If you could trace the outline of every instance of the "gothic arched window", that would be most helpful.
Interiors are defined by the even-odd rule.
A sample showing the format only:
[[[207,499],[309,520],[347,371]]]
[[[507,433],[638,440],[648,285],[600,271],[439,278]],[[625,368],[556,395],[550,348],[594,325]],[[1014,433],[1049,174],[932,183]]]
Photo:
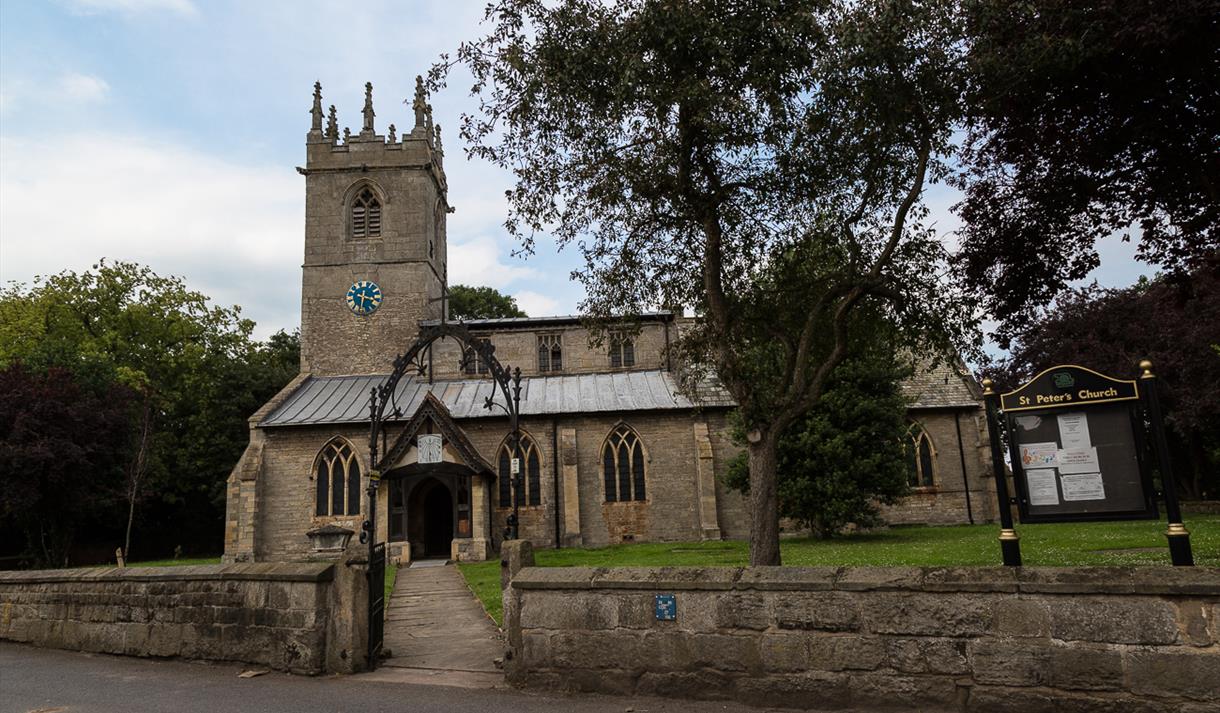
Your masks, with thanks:
[[[536,506],[541,504],[541,486],[540,479],[541,467],[540,454],[535,442],[531,437],[522,433],[516,457],[520,458],[521,475],[523,479],[522,499],[519,504],[523,506]],[[513,507],[513,476],[511,469],[512,450],[510,440],[506,439],[502,444],[498,456],[499,507]]]
[[[645,458],[641,441],[635,431],[625,424],[620,424],[611,431],[603,446],[603,455],[605,498],[607,502],[622,501],[646,501],[645,476]]]
[[[553,372],[562,370],[562,340],[560,334],[545,334],[537,336],[538,360],[538,367],[540,372]]]
[[[354,450],[346,439],[335,438],[323,447],[316,460],[315,466],[316,494],[315,516],[325,516],[356,515],[360,513],[360,467]]]
[[[911,487],[930,487],[935,485],[935,452],[930,438],[922,426],[916,423],[911,425],[908,434],[911,439],[908,454],[908,482]]]
[[[354,199],[351,206],[351,234],[353,238],[380,237],[381,219],[381,205],[373,191],[366,185]]]

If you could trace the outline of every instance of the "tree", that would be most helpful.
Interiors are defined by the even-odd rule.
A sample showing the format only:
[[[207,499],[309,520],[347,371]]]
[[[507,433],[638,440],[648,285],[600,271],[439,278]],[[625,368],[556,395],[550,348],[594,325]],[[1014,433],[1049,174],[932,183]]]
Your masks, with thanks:
[[[520,309],[512,296],[505,295],[493,288],[484,286],[453,285],[449,289],[449,319],[454,320],[525,317],[526,313]]]
[[[1072,281],[1082,279],[1099,264],[1096,241],[1116,233],[1139,240],[1139,258],[1181,277],[1220,250],[1220,82],[1220,5],[1214,0],[1104,0],[1086,3],[1058,0],[1013,3],[1006,0],[976,0],[966,4],[968,55],[968,131],[958,183],[966,194],[956,209],[964,220],[961,255],[966,280],[987,297],[987,309],[1002,322],[999,333],[1002,346]]]
[[[115,495],[124,477],[126,447],[130,438],[131,406],[137,395],[115,383],[96,391],[77,381],[71,372],[56,367],[39,373],[16,361],[0,369],[0,515],[23,531],[31,558],[41,566],[60,567],[68,565],[68,553],[79,530],[106,517],[116,500]]]
[[[456,63],[470,70],[480,111],[461,120],[468,153],[513,171],[506,227],[528,252],[542,232],[581,251],[586,265],[575,274],[587,291],[581,308],[596,318],[640,312],[656,305],[693,305],[704,318],[673,345],[687,366],[687,387],[707,364],[738,403],[748,441],[752,564],[780,564],[776,483],[777,445],[789,425],[818,404],[836,367],[849,355],[852,336],[876,321],[858,318],[862,309],[893,324],[899,341],[925,353],[933,342],[966,341],[965,297],[945,278],[947,253],[928,227],[920,200],[926,182],[943,176],[952,123],[959,114],[958,56],[949,4],[893,2],[701,2],[566,0],[545,4],[529,0],[504,0],[488,7],[488,34],[463,44],[431,72],[434,87]]]
[[[299,371],[299,345],[295,335],[277,334],[265,346],[250,339],[253,323],[240,317],[239,309],[213,306],[205,295],[188,289],[178,277],[162,277],[139,264],[102,262],[82,274],[67,271],[35,282],[32,288],[14,284],[0,292],[0,366],[21,362],[34,372],[45,373],[56,368],[69,370],[76,381],[98,393],[121,385],[133,394],[131,440],[119,449],[124,460],[123,481],[112,483],[114,497],[126,502],[122,542],[129,553],[142,517],[151,530],[174,532],[183,537],[216,537],[222,520],[224,481],[248,440],[246,418]]]
[[[1010,357],[991,365],[998,381],[1006,388],[1013,388],[1051,365],[1067,363],[1080,364],[1120,378],[1133,378],[1142,359],[1150,359],[1163,388],[1167,430],[1180,489],[1187,497],[1213,498],[1220,494],[1220,411],[1215,407],[1220,398],[1220,270],[1213,267],[1192,273],[1184,284],[1163,279],[1145,280],[1127,289],[1103,289],[1093,286],[1069,290],[1015,339]]]
[[[831,537],[849,523],[865,528],[882,525],[877,503],[892,504],[909,492],[908,476],[910,459],[906,403],[899,384],[911,371],[901,366],[893,353],[881,346],[843,363],[836,371],[818,405],[793,422],[780,437],[777,458],[777,490],[781,516],[795,520],[818,537]],[[744,452],[730,463],[725,482],[734,489],[749,491],[749,464]]]

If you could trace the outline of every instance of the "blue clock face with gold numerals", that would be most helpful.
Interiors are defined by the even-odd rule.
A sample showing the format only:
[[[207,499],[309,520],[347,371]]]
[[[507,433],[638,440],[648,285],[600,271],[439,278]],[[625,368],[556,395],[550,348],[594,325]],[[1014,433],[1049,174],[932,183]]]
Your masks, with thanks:
[[[367,316],[376,310],[382,302],[383,296],[380,288],[376,283],[369,281],[357,281],[347,290],[346,301],[353,313],[362,316]]]

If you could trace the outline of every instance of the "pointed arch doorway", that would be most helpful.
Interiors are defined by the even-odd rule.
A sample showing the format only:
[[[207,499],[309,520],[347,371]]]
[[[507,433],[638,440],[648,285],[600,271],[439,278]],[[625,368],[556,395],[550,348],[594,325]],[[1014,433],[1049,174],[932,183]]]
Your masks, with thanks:
[[[412,544],[412,559],[450,558],[454,533],[454,499],[448,486],[436,478],[427,477],[423,479],[410,490],[405,502],[406,518],[405,527],[406,539]]]

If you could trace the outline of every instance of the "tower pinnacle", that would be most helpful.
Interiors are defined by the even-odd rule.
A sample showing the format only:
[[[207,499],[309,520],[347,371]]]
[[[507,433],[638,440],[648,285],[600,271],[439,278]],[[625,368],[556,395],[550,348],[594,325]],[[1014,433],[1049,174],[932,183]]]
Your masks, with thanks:
[[[325,137],[329,142],[334,143],[338,141],[338,133],[337,114],[336,107],[332,104],[329,108]]]
[[[363,117],[363,125],[360,134],[360,138],[371,138],[375,135],[374,126],[374,120],[375,112],[373,108],[372,97],[372,86],[371,82],[366,82],[365,87],[365,100],[364,107],[362,111]]]
[[[321,92],[321,87],[320,82],[315,82],[313,96],[313,101],[311,111],[311,128],[308,137],[310,141],[319,141],[323,140],[322,126],[323,116]]]
[[[415,116],[415,129],[423,129],[427,122],[426,116],[428,112],[428,105],[426,99],[426,94],[423,83],[422,76],[417,75],[416,82],[414,100],[412,104]]]

